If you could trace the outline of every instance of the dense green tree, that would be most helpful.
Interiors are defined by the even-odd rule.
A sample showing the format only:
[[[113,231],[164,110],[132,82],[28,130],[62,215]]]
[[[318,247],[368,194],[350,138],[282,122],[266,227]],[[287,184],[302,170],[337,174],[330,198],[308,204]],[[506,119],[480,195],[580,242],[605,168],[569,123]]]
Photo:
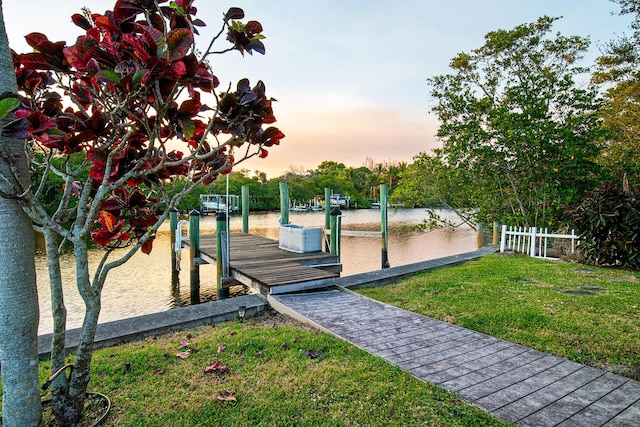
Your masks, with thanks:
[[[400,173],[401,184],[397,187],[390,197],[392,203],[402,203],[406,207],[426,207],[429,214],[426,220],[415,228],[420,229],[429,229],[454,225],[453,223],[437,215],[434,209],[447,209],[456,212],[461,221],[458,223],[465,223],[470,226],[475,226],[477,209],[469,207],[474,205],[475,196],[473,192],[483,187],[469,186],[470,182],[476,180],[470,171],[460,168],[451,167],[443,162],[442,157],[428,154],[423,152],[414,157],[414,162],[406,166]],[[501,204],[497,201],[491,208],[495,210]],[[459,191],[459,186],[465,186],[469,191]]]
[[[620,7],[620,15],[633,15],[631,26],[632,33],[618,38],[605,45],[603,53],[597,60],[597,67],[592,80],[606,87],[605,103],[600,114],[609,133],[600,161],[618,182],[626,175],[634,183],[640,183],[640,0],[614,0]]]
[[[556,18],[542,17],[533,23],[520,25],[511,30],[499,30],[488,33],[483,46],[468,53],[459,53],[451,62],[452,73],[438,76],[429,79],[437,104],[433,109],[441,124],[437,134],[444,146],[435,152],[440,163],[450,171],[456,170],[457,183],[447,187],[449,198],[466,204],[462,207],[475,209],[474,214],[480,222],[496,221],[524,225],[557,225],[565,205],[577,201],[587,189],[591,189],[599,178],[594,160],[601,150],[596,142],[601,132],[597,114],[600,103],[595,89],[576,82],[576,77],[588,70],[576,65],[590,44],[587,38],[550,33]]]

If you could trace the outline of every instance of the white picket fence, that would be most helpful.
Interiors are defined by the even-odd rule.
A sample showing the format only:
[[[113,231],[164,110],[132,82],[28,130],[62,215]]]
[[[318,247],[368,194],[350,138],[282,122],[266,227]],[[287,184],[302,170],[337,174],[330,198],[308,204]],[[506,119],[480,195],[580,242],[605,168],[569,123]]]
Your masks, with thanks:
[[[560,257],[548,255],[548,250],[552,248],[553,240],[570,239],[570,254],[575,253],[576,247],[579,239],[574,230],[569,234],[549,233],[547,229],[539,229],[536,227],[516,227],[503,225],[502,230],[500,248],[500,252],[510,251],[522,253],[525,253],[532,257],[551,259],[557,259]]]

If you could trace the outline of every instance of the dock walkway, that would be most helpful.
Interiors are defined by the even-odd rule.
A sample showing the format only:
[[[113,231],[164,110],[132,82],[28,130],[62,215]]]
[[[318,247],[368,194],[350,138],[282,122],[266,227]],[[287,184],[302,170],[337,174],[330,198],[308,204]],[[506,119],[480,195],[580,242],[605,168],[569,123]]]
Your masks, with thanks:
[[[321,288],[333,285],[338,277],[341,269],[337,255],[325,252],[299,253],[287,251],[279,248],[278,241],[259,236],[242,233],[230,233],[230,276],[239,282],[265,295]],[[201,258],[211,264],[216,264],[216,234],[202,234],[200,238],[200,244]]]
[[[342,289],[295,294],[269,296],[268,301],[274,309],[343,339],[408,371],[422,381],[434,383],[504,420],[522,426],[640,426],[640,382],[574,362],[382,303]]]

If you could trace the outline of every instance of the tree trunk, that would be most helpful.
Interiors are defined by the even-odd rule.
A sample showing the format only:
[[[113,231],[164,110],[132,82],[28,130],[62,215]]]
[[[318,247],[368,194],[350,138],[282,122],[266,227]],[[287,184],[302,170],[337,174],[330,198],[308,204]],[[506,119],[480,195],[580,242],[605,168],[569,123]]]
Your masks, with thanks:
[[[48,270],[51,294],[51,302],[53,321],[53,335],[51,351],[51,373],[53,374],[65,366],[65,348],[66,326],[67,311],[64,303],[59,248],[59,237],[56,232],[48,228],[44,228],[43,232],[45,237]],[[52,409],[55,414],[62,414],[64,410],[64,402],[68,387],[67,377],[65,373],[57,376],[51,385],[52,401]]]
[[[17,426],[21,427],[41,425],[42,406],[39,392],[37,334],[39,316],[35,270],[35,249],[33,228],[30,219],[15,199],[0,198],[0,249],[0,360],[3,390],[2,425],[6,427]],[[19,182],[28,184],[30,180],[24,141],[11,138],[1,138],[0,145],[0,173],[15,184]],[[8,92],[17,93],[17,86],[2,13],[2,1],[0,0],[0,93]],[[0,189],[6,194],[15,194],[17,189],[0,179]],[[12,179],[15,170],[18,176]]]
[[[56,414],[63,426],[74,425],[82,415],[87,388],[90,377],[90,371],[94,340],[101,306],[100,299],[100,293],[95,291],[91,286],[89,271],[87,242],[80,238],[73,241],[76,264],[76,278],[78,290],[85,304],[85,312],[80,339],[76,353],[76,357],[66,393],[58,396],[58,402],[54,402],[54,408],[60,408],[63,412]]]

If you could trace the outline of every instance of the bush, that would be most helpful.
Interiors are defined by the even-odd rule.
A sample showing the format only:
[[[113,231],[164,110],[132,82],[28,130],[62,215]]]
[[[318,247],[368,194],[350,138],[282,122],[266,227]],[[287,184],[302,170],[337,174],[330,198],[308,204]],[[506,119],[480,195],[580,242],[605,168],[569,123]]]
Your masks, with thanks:
[[[605,266],[617,266],[640,270],[640,207],[639,192],[627,184],[623,190],[612,183],[606,183],[591,192],[575,207],[568,212],[568,217],[581,236],[580,247],[586,263]]]

